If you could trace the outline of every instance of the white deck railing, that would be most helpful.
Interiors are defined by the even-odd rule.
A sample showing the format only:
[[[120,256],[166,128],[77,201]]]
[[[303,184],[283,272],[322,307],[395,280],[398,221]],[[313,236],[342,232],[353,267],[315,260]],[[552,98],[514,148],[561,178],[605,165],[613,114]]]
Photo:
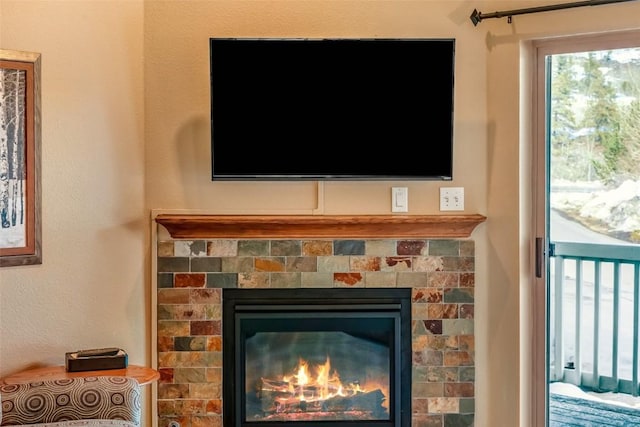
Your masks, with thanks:
[[[640,245],[607,245],[555,242],[551,244],[549,293],[550,297],[549,315],[550,381],[564,381],[590,390],[619,392],[638,396],[640,392],[639,374],[640,300]]]

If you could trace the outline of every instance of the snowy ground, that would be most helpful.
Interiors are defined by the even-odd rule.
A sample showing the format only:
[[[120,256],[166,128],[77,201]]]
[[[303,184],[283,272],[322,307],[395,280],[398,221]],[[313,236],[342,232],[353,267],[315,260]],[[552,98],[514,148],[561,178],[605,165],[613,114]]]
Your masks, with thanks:
[[[600,402],[607,403],[640,410],[640,397],[634,397],[628,394],[608,392],[604,393],[587,392],[574,385],[560,382],[554,382],[549,385],[549,392],[552,393]]]
[[[617,187],[608,189],[598,183],[553,182],[550,194],[550,201],[551,207],[565,213],[589,228],[610,236],[636,244],[640,238],[640,180],[627,180]]]

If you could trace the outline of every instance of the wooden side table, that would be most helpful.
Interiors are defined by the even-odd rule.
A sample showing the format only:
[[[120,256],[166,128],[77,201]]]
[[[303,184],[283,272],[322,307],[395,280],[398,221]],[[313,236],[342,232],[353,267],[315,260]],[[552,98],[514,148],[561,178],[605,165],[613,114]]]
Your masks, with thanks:
[[[54,379],[65,379],[79,377],[102,376],[124,376],[136,379],[140,385],[144,385],[152,383],[160,378],[159,372],[154,369],[142,366],[134,365],[129,365],[123,369],[97,370],[93,371],[71,372],[67,372],[65,366],[52,366],[30,369],[10,375],[0,381],[5,384],[14,384]]]

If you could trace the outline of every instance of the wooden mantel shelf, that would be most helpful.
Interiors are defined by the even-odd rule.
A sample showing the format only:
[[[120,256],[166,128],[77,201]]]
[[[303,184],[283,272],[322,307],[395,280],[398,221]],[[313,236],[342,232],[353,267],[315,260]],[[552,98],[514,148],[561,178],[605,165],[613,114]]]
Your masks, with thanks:
[[[164,226],[173,238],[180,239],[231,238],[462,238],[469,237],[477,225],[485,221],[486,217],[480,214],[458,215],[287,215],[193,215],[160,214],[155,218],[156,222]]]

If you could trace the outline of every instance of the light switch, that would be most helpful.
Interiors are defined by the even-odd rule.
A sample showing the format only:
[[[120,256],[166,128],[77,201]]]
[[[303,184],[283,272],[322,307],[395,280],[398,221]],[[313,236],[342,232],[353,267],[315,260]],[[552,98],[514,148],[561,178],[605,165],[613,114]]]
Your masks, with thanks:
[[[408,187],[392,187],[392,212],[408,212]]]

